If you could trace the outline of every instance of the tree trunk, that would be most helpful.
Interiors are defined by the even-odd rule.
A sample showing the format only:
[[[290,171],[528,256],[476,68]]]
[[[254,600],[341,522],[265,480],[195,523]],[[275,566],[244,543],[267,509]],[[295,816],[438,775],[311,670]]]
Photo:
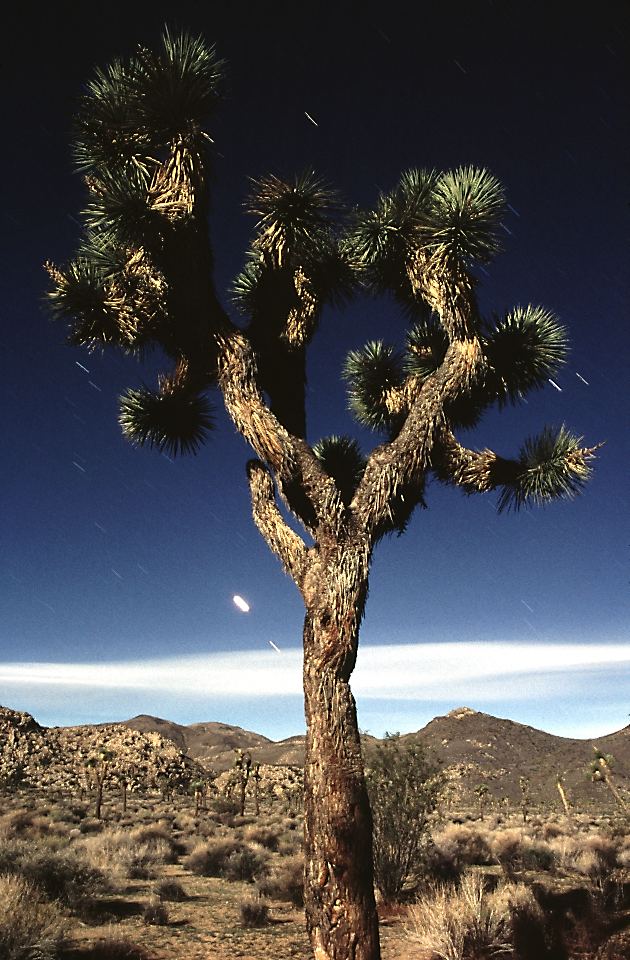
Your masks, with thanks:
[[[307,609],[304,630],[304,688],[307,731],[305,765],[305,903],[307,926],[316,960],[380,960],[378,921],[374,895],[372,853],[372,821],[365,781],[355,702],[348,683],[356,658],[359,624],[367,591],[367,564],[364,573],[358,556],[355,563],[345,553],[343,562],[335,571],[319,568],[318,574],[330,582],[313,584],[313,591],[304,590]]]

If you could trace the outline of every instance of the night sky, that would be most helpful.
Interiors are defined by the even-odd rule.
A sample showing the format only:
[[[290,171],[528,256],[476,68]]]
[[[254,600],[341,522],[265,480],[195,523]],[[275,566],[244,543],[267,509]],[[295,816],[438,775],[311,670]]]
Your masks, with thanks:
[[[303,614],[300,596],[252,525],[244,466],[249,453],[218,404],[218,428],[197,457],[176,460],[126,443],[117,425],[117,398],[124,388],[154,381],[157,357],[143,364],[115,353],[88,353],[65,345],[65,330],[46,315],[44,260],[64,263],[75,252],[84,193],[71,159],[70,131],[75,102],[94,67],[158,41],[164,23],[205,35],[228,62],[227,97],[210,131],[215,141],[211,222],[218,291],[226,291],[243,261],[253,222],[242,209],[250,177],[315,170],[336,186],[349,205],[369,206],[411,166],[484,165],[502,181],[508,193],[504,252],[479,275],[481,308],[488,315],[532,302],[552,309],[569,328],[571,355],[557,377],[520,407],[489,414],[474,432],[459,432],[464,443],[515,456],[526,437],[563,422],[590,445],[605,440],[584,496],[534,511],[498,516],[495,496],[473,497],[431,483],[426,511],[417,511],[405,537],[385,540],[376,551],[355,684],[361,727],[374,732],[416,730],[433,716],[463,704],[569,736],[596,736],[627,724],[630,647],[627,642],[630,577],[628,384],[629,20],[625,2],[585,6],[480,0],[473,3],[293,4],[259,2],[60,4],[40,12],[24,4],[5,28],[2,64],[4,98],[2,303],[3,539],[0,573],[0,703],[30,712],[47,725],[122,719],[144,711],[181,722],[222,720],[280,738],[303,730],[299,652]],[[377,337],[401,344],[406,323],[391,301],[359,298],[341,312],[327,311],[311,351],[309,373],[309,441],[337,432],[356,434],[366,452],[378,439],[352,424],[339,374],[347,351]],[[231,601],[235,592],[248,599],[252,612],[243,615]]]

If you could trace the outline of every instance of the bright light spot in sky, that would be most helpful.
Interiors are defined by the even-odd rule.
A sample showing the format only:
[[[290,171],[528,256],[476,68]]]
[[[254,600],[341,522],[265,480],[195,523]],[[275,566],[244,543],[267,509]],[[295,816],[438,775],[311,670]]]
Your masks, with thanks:
[[[248,603],[239,595],[234,595],[232,599],[237,608],[243,612],[246,613],[250,611],[250,607]]]

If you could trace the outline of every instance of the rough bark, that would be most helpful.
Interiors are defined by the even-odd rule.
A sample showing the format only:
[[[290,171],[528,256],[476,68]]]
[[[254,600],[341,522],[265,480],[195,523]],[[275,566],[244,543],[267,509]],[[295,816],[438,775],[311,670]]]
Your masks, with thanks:
[[[359,625],[367,592],[367,558],[365,549],[350,547],[337,551],[336,559],[315,564],[303,587],[307,611],[304,628],[304,688],[307,731],[305,765],[305,902],[307,926],[316,960],[380,960],[378,924],[374,895],[372,856],[372,821],[365,781],[355,702],[348,682],[356,660]]]

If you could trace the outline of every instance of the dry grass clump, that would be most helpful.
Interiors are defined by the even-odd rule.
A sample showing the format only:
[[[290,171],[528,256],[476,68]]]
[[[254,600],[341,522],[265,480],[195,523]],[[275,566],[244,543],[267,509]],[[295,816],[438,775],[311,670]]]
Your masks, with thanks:
[[[488,960],[509,955],[511,948],[511,927],[508,911],[495,908],[493,899],[486,890],[482,878],[477,875],[468,873],[464,875],[457,887],[440,886],[433,889],[419,900],[410,910],[409,917],[408,937],[419,950],[432,960],[468,960],[482,956]]]
[[[36,887],[19,875],[1,875],[0,880],[0,956],[5,960],[49,960],[59,956],[63,942],[64,922],[59,908],[54,904],[45,901]]]
[[[221,877],[227,880],[252,882],[268,872],[269,853],[262,848],[247,844],[237,839],[225,839],[212,840],[202,844],[198,844],[184,861],[184,866],[192,872],[204,876]]]
[[[239,908],[241,923],[244,927],[251,928],[259,928],[265,926],[269,921],[269,906],[265,901],[259,898],[247,898],[240,901]]]
[[[164,830],[157,828],[141,827],[131,832],[118,829],[108,830],[98,835],[86,838],[84,842],[84,849],[88,858],[95,866],[115,879],[153,879],[159,866],[177,861],[178,848],[174,840]]]
[[[58,901],[69,908],[80,913],[86,908],[91,900],[108,887],[104,874],[85,857],[82,852],[73,847],[60,849],[49,843],[14,840],[0,843],[0,871],[23,879],[33,885],[46,899]]]
[[[172,880],[163,880],[155,885],[154,890],[156,896],[160,901],[180,902],[184,902],[189,899],[188,895],[178,881]]]
[[[169,916],[167,908],[158,900],[151,900],[146,906],[143,912],[143,922],[145,925],[164,926],[168,925],[169,921]]]
[[[490,848],[493,856],[509,877],[516,870],[549,870],[554,867],[555,859],[553,848],[543,841],[537,841],[522,830],[512,828],[496,831],[490,839]]]
[[[113,935],[100,940],[81,952],[81,960],[150,960],[150,955],[145,948],[123,937]]]
[[[519,960],[540,960],[547,955],[546,930],[546,920],[544,912],[529,887],[520,883],[504,883],[491,896],[492,907],[500,915],[508,917],[515,958]]]
[[[456,876],[465,866],[478,865],[487,865],[493,862],[489,841],[491,835],[487,830],[483,830],[478,827],[461,824],[451,823],[433,834],[433,849],[431,855],[432,866],[436,868],[436,873]]]
[[[249,825],[243,832],[244,841],[257,844],[273,852],[277,852],[279,847],[279,834],[273,830],[257,825]]]
[[[596,833],[590,834],[579,834],[569,837],[559,837],[550,841],[550,845],[561,868],[565,871],[571,873],[575,872],[592,880],[597,883],[618,865],[622,866],[623,847],[619,842]],[[628,846],[630,850],[630,840]]]
[[[272,899],[289,902],[297,907],[302,907],[304,903],[303,875],[304,871],[304,858],[300,853],[290,857],[284,858],[271,870],[270,874],[259,881],[258,887],[261,894]]]
[[[45,817],[32,810],[20,809],[4,814],[0,819],[0,838],[37,838],[49,832],[51,822]]]

